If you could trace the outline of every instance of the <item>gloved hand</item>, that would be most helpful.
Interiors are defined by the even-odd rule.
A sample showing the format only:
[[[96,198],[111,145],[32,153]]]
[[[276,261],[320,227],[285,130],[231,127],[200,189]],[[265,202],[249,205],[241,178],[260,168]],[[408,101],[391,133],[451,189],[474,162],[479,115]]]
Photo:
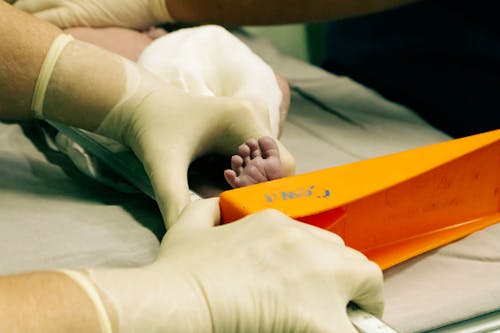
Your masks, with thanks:
[[[36,115],[94,131],[128,145],[142,162],[155,190],[155,195],[167,225],[173,225],[180,212],[190,201],[187,179],[187,171],[191,161],[205,153],[235,154],[239,145],[249,138],[271,135],[268,110],[260,108],[235,98],[194,96],[168,85],[146,70],[118,56],[83,42],[71,41],[61,48],[56,40],[52,49],[60,52],[49,52],[46,61],[51,67],[43,66],[37,83],[43,88],[36,88],[33,103]],[[280,145],[280,154],[286,176],[294,172],[294,160],[284,147]]]
[[[157,261],[143,268],[94,270],[89,272],[90,278],[111,303],[118,317],[120,333],[145,332],[280,332],[356,332],[346,316],[346,304],[352,300],[368,311],[380,316],[383,308],[382,291],[382,274],[377,265],[367,260],[362,254],[346,247],[338,236],[323,230],[295,221],[276,211],[268,210],[245,218],[232,224],[211,227],[219,221],[218,199],[199,200],[186,208],[177,224],[169,230],[163,240]]]
[[[95,132],[118,140],[131,147],[142,163],[152,182],[156,197],[168,226],[175,222],[180,212],[190,200],[187,178],[187,170],[193,160],[207,153],[220,153],[228,156],[235,153],[239,145],[248,138],[271,135],[269,120],[267,109],[257,109],[246,102],[232,98],[194,96],[170,87],[161,87],[156,79],[148,72],[130,63],[125,63],[128,83],[127,91],[117,105],[106,117]],[[294,173],[294,161],[290,154],[280,143],[280,153],[286,176]]]
[[[287,108],[279,110],[284,99],[272,68],[253,52],[241,41],[223,27],[212,25],[207,25],[191,28],[181,29],[167,34],[157,39],[144,49],[139,58],[138,63],[163,79],[170,85],[175,86],[194,95],[234,97],[249,101],[256,107],[268,110],[270,125],[273,137],[277,138],[280,125],[280,118],[286,114]]]
[[[78,26],[88,26],[97,27],[116,26],[132,28],[146,28],[160,23],[171,22],[172,19],[166,6],[165,0],[18,0],[13,4],[17,8],[29,12],[42,19],[50,22],[62,28]]]

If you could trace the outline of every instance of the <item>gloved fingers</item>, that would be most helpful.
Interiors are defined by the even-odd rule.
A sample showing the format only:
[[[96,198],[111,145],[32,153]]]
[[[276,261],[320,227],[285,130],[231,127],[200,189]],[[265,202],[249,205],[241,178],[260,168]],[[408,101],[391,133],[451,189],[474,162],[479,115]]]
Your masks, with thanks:
[[[381,288],[381,272],[379,267],[374,263],[368,260],[364,254],[352,248],[345,246],[342,238],[335,234],[325,230],[299,222],[293,224],[295,232],[289,228],[282,231],[283,241],[293,244],[293,248],[287,251],[295,251],[295,255],[298,259],[308,260],[311,267],[315,267],[320,272],[331,272],[347,285],[345,294],[348,301],[355,296],[362,299],[364,294],[373,287]],[[362,287],[361,292],[358,292],[360,287]]]
[[[192,238],[201,232],[204,232],[206,228],[211,228],[220,222],[219,198],[211,198],[197,200],[187,205],[182,212],[176,224],[171,227],[165,235],[161,243],[160,254],[158,255],[164,258],[172,251],[167,250],[176,244],[183,246],[192,242]],[[187,251],[191,251],[193,249],[188,247]]]
[[[366,282],[362,286],[359,290],[358,294],[351,300],[361,307],[361,308],[367,311],[380,318],[384,312],[384,306],[383,283],[382,273],[379,267],[373,262],[373,277],[369,279],[367,278]],[[377,274],[380,277],[376,277]]]
[[[143,156],[141,159],[154,189],[155,197],[163,216],[165,224],[167,228],[175,224],[181,212],[190,202],[190,195],[187,180],[187,172],[189,164],[189,160],[184,156],[184,152],[176,149],[168,149],[168,143],[157,143],[153,147],[161,146],[157,149],[143,150],[148,153],[148,156]]]
[[[311,252],[310,260],[315,262],[316,267],[323,267],[331,270],[334,274],[336,283],[344,282],[340,290],[343,290],[345,306],[351,301],[357,304],[366,311],[378,316],[382,315],[384,306],[383,295],[383,275],[381,269],[375,262],[368,260],[366,256],[360,252],[349,247],[344,247],[332,246],[331,242],[324,245],[318,244],[318,248],[311,246],[310,250]],[[319,243],[323,240],[318,240]]]
[[[378,317],[382,316],[384,308],[383,287],[383,275],[379,266],[371,261],[367,261],[363,262],[359,262],[353,269],[353,272],[351,272],[350,276],[352,288],[352,294],[350,295],[351,301],[355,303],[363,309],[373,314]]]
[[[31,13],[35,13],[49,9],[51,9],[59,6],[61,2],[60,0],[18,0],[13,4],[17,9],[25,11]]]
[[[220,219],[219,198],[210,198],[208,199],[203,199],[194,201],[184,208],[174,227],[171,228],[171,233],[190,232],[197,232],[201,230],[213,227],[220,223]]]
[[[167,229],[176,223],[181,212],[190,202],[189,188],[181,178],[174,179],[171,177],[163,175],[149,177],[155,185],[153,185],[155,194],[156,200],[159,205]]]
[[[366,311],[378,317],[382,316],[384,307],[383,290],[383,277],[381,269],[374,262],[367,260],[365,256],[359,252],[347,247],[343,249],[339,248],[330,248],[330,251],[326,252],[327,247],[323,247],[323,252],[313,249],[310,255],[310,261],[314,267],[322,267],[327,271],[332,271],[330,282],[334,284],[330,286],[332,293],[329,299],[337,299],[339,303],[336,307],[339,311],[335,317],[336,321],[330,323],[331,327],[324,327],[324,331],[331,332],[356,332],[348,319],[346,310],[348,302],[353,302]],[[319,311],[317,323],[328,323],[328,318],[331,318],[331,313]],[[322,293],[328,293],[329,288],[325,288]],[[321,299],[321,294],[313,299]]]
[[[337,235],[325,230],[299,222],[295,222],[294,226],[306,233],[313,236],[314,239],[299,236],[297,240],[292,242],[297,245],[293,248],[299,251],[296,255],[298,259],[304,255],[314,267],[317,267],[319,271],[323,270],[330,271],[334,273],[336,284],[343,280],[344,284],[343,288],[345,299],[344,298],[345,306],[351,300],[367,311],[377,316],[382,316],[384,304],[383,299],[383,277],[382,272],[379,266],[373,262],[367,259],[365,255],[358,251],[344,246],[343,240]]]

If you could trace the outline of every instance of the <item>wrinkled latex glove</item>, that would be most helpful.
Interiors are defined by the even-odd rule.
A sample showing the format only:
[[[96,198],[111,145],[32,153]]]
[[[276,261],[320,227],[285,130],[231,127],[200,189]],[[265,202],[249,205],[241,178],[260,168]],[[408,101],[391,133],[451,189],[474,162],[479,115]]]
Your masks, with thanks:
[[[116,26],[132,28],[146,28],[161,23],[172,21],[164,0],[17,0],[14,4],[15,7],[33,14],[41,19],[48,21],[62,28],[78,26],[88,26],[97,27]]]
[[[191,28],[181,29],[167,34],[155,40],[145,48],[139,58],[138,63],[165,80],[168,84],[195,95],[236,97],[250,102],[257,107],[268,110],[270,125],[273,137],[277,138],[280,124],[280,108],[283,97],[275,75],[271,67],[255,54],[241,41],[223,27],[212,25],[207,25]]]
[[[268,111],[236,98],[195,96],[171,87],[159,87],[157,80],[150,73],[126,62],[128,84],[126,96],[106,117],[96,132],[117,139],[130,147],[142,162],[154,188],[156,198],[163,213],[167,226],[172,225],[180,212],[190,201],[187,173],[190,163],[197,158],[208,153],[219,153],[228,156],[237,152],[237,147],[248,138],[267,136],[271,135]],[[295,165],[290,153],[278,142],[285,176],[293,174]]]
[[[41,70],[33,100],[34,117],[45,118],[88,129],[121,142],[130,147],[142,162],[153,186],[156,198],[167,226],[172,225],[181,211],[190,201],[187,173],[190,162],[206,153],[236,154],[238,146],[249,138],[271,135],[268,110],[235,98],[194,96],[168,85],[150,72],[123,58],[82,41],[70,40],[62,35],[54,43]],[[286,176],[294,172],[294,160],[284,147],[280,145],[280,155]]]
[[[186,208],[177,224],[169,230],[163,240],[157,261],[146,267],[134,269],[111,269],[89,271],[90,278],[112,304],[118,318],[120,333],[142,332],[337,332],[347,333],[356,331],[349,322],[346,312],[346,304],[352,300],[366,310],[380,316],[383,308],[382,291],[382,274],[377,265],[369,261],[360,253],[344,246],[342,240],[332,233],[292,220],[277,211],[269,210],[250,216],[231,224],[213,227],[219,220],[218,199],[199,200]]]

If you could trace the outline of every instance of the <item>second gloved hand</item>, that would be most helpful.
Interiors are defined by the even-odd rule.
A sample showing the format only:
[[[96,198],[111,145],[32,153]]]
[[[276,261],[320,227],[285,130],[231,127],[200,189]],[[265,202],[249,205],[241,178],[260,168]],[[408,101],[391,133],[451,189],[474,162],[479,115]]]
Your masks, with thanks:
[[[156,262],[146,267],[134,269],[97,270],[89,272],[90,277],[112,304],[118,317],[119,331],[123,333],[144,332],[313,332],[352,333],[357,332],[350,323],[346,313],[346,304],[352,300],[368,311],[378,315],[382,313],[382,274],[377,265],[369,261],[360,253],[344,246],[342,240],[332,233],[292,220],[279,212],[270,210],[246,217],[232,224],[213,227],[219,220],[218,199],[197,201],[186,208],[177,224],[168,231],[164,239]]]
[[[146,28],[161,23],[172,21],[165,4],[165,0],[18,0],[13,4],[17,8],[29,12],[62,28],[81,26],[103,27],[110,26],[116,26],[132,28]]]

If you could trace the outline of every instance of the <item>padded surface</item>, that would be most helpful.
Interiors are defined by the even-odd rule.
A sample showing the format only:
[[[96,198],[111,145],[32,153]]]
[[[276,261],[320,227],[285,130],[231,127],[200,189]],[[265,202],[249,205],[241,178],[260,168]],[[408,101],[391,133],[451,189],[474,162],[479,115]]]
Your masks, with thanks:
[[[158,240],[152,232],[141,225],[161,224],[161,218],[155,203],[141,195],[130,195],[118,193],[100,185],[78,172],[64,155],[53,150],[47,136],[36,123],[20,125],[0,123],[0,274],[63,267],[71,268],[105,266],[110,265],[133,266],[150,262],[154,259],[158,246]]]

